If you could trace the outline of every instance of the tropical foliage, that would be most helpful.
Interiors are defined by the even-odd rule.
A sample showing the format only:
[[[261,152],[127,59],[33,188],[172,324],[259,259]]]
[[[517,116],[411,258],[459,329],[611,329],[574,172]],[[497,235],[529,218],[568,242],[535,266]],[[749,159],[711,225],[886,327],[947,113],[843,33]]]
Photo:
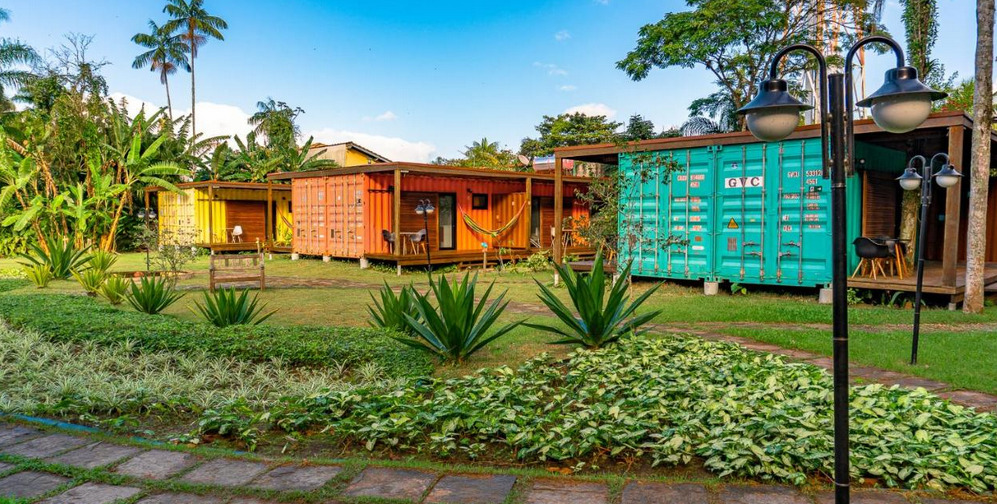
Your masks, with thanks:
[[[397,294],[386,282],[379,292],[380,299],[375,298],[373,293],[370,293],[373,305],[368,305],[367,309],[371,317],[369,324],[373,327],[388,329],[400,332],[412,332],[405,318],[406,314],[418,317],[416,306],[416,296],[414,290],[411,286],[403,286]]]
[[[214,293],[204,292],[203,297],[203,304],[195,301],[196,310],[191,308],[194,313],[199,314],[207,321],[217,327],[227,327],[233,325],[258,325],[274,314],[277,310],[264,313],[265,305],[259,306],[257,294],[250,298],[248,288],[237,295],[234,288],[227,289],[220,289]]]
[[[98,294],[105,299],[112,305],[120,305],[126,298],[126,294],[131,283],[130,281],[120,276],[109,275],[99,289]]]
[[[554,265],[560,275],[570,296],[573,308],[566,306],[552,289],[537,281],[540,291],[539,298],[563,324],[566,328],[548,324],[526,323],[529,327],[557,334],[562,337],[554,344],[579,344],[587,348],[598,348],[617,341],[626,334],[639,333],[639,328],[659,314],[661,310],[635,315],[636,310],[659,288],[660,284],[648,289],[631,303],[628,297],[630,265],[624,267],[614,282],[608,282],[604,267],[602,254],[598,253],[589,274],[577,274],[568,266],[561,264]],[[607,283],[610,287],[607,295]]]
[[[488,305],[493,285],[489,286],[478,300],[475,295],[477,277],[465,274],[462,279],[450,281],[443,276],[438,280],[430,279],[430,289],[436,304],[428,293],[423,294],[413,290],[415,311],[418,315],[404,313],[404,319],[411,332],[415,334],[415,339],[408,337],[397,337],[399,341],[412,347],[435,355],[447,363],[461,363],[491,342],[517,327],[521,321],[508,324],[488,333],[509,302],[503,303],[504,292]]]
[[[87,255],[89,246],[78,250],[70,240],[61,240],[55,237],[50,237],[42,244],[30,244],[31,253],[25,253],[20,256],[28,262],[22,264],[46,267],[55,279],[68,279],[73,271],[81,268],[89,262],[92,256]]]
[[[619,139],[617,131],[623,124],[609,120],[606,116],[596,115],[587,115],[580,112],[562,114],[555,116],[544,116],[540,124],[535,127],[539,134],[538,138],[524,138],[521,142],[519,153],[531,159],[553,154],[554,148],[568,146],[615,142]]]
[[[147,277],[142,277],[139,283],[133,283],[130,290],[126,294],[126,298],[133,308],[137,311],[152,315],[156,315],[180,299],[184,295],[175,291],[171,282],[167,278]]]

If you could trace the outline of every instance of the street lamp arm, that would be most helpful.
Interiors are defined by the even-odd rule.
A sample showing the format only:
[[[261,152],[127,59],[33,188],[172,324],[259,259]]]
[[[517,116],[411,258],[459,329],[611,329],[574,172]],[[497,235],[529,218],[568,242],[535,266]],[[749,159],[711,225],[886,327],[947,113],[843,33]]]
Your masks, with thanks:
[[[845,77],[846,136],[847,141],[845,161],[848,174],[852,174],[854,163],[854,120],[853,115],[854,107],[853,60],[858,51],[867,44],[874,43],[882,43],[888,45],[893,51],[896,57],[896,67],[903,67],[905,63],[905,58],[903,50],[898,43],[889,37],[878,35],[872,35],[859,40],[850,48],[846,56],[844,69]]]
[[[948,154],[944,152],[940,152],[933,155],[930,161],[930,165],[933,169],[936,159],[941,158],[943,159],[943,166],[950,163],[950,159]]]
[[[814,46],[807,44],[793,44],[782,49],[774,56],[769,71],[771,80],[778,79],[778,66],[781,60],[789,53],[795,51],[803,51],[813,55],[818,64],[819,82],[819,109],[821,133],[822,169],[822,175],[825,179],[829,178],[830,162],[828,138],[828,123],[830,119],[827,91],[827,65],[825,56]]]

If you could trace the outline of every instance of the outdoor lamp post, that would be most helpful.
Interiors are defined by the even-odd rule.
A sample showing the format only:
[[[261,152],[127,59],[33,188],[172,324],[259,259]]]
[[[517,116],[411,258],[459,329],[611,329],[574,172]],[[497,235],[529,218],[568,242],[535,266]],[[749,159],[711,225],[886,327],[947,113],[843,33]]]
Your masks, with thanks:
[[[921,189],[920,227],[917,237],[917,274],[915,294],[912,347],[910,364],[915,365],[917,360],[924,263],[924,245],[926,233],[928,214],[932,193],[931,178],[941,187],[947,189],[957,184],[962,176],[950,163],[949,156],[945,153],[937,153],[928,161],[922,156],[918,155],[911,158],[904,173],[896,179],[904,190],[911,191]],[[932,174],[936,159],[942,159],[943,164],[937,173]],[[914,166],[916,160],[921,162],[923,175],[918,173]]]
[[[854,105],[871,108],[874,121],[884,130],[895,133],[907,132],[915,128],[928,117],[931,101],[947,96],[919,82],[915,68],[904,66],[904,54],[899,45],[889,37],[871,36],[857,41],[849,50],[845,59],[844,72],[828,74],[825,57],[813,45],[795,44],[780,50],[772,60],[769,79],[760,83],[758,94],[750,103],[737,111],[746,117],[746,125],[755,137],[765,141],[779,141],[789,136],[798,124],[801,111],[812,109],[790,95],[787,81],[778,78],[779,62],[789,53],[799,50],[812,54],[818,63],[820,94],[819,98],[823,169],[823,177],[831,177],[833,305],[834,457],[835,504],[848,504],[850,499],[849,487],[848,390],[847,268],[846,211],[846,172],[852,169],[854,135],[852,118]],[[886,81],[879,90],[858,103],[853,103],[851,76],[854,56],[860,48],[871,43],[884,43],[892,49],[896,57],[896,67],[886,72]]]
[[[148,212],[144,209],[139,209],[136,216],[144,221],[146,233],[146,257],[147,273],[151,270],[150,250],[151,244],[149,243],[148,238],[151,232],[150,225],[150,221],[156,219],[157,215],[155,211],[149,208]]]
[[[424,228],[426,232],[424,244],[427,257],[427,274],[431,277],[432,270],[431,261],[428,224],[429,215],[433,214],[435,208],[430,199],[421,199],[415,210],[417,214],[424,217]]]

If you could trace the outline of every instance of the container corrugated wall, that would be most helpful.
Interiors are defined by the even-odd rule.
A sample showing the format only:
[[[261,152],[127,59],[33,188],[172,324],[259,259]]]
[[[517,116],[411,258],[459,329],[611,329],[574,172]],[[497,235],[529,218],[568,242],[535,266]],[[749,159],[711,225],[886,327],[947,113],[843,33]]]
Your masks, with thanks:
[[[620,169],[622,180],[620,230],[622,260],[634,260],[634,274],[659,278],[724,280],[737,283],[806,286],[824,285],[830,282],[830,182],[821,177],[820,139],[724,146],[710,146],[636,154],[620,154]],[[849,179],[849,233],[857,236],[860,223],[861,197],[858,176]],[[858,262],[853,254],[852,267]]]
[[[160,236],[190,239],[196,239],[197,235],[195,216],[195,202],[194,189],[184,189],[179,193],[163,190],[157,192],[158,222]]]

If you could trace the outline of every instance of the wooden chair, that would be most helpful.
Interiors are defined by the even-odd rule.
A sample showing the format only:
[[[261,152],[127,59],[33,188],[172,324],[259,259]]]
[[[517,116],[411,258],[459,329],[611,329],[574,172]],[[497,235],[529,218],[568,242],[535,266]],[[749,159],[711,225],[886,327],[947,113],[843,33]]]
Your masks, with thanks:
[[[886,244],[867,237],[858,237],[853,242],[856,253],[860,258],[860,262],[852,274],[853,279],[865,266],[872,272],[868,275],[876,279],[880,273],[883,277],[887,276],[883,265],[886,261],[892,255],[890,249]]]
[[[223,283],[246,282],[258,282],[260,291],[265,289],[266,282],[265,277],[265,263],[262,251],[251,255],[211,255],[209,267],[209,290],[214,293],[217,284]]]
[[[387,230],[382,230],[382,236],[383,240],[387,242],[389,249],[389,253],[393,253],[394,249],[396,245],[395,235]]]

